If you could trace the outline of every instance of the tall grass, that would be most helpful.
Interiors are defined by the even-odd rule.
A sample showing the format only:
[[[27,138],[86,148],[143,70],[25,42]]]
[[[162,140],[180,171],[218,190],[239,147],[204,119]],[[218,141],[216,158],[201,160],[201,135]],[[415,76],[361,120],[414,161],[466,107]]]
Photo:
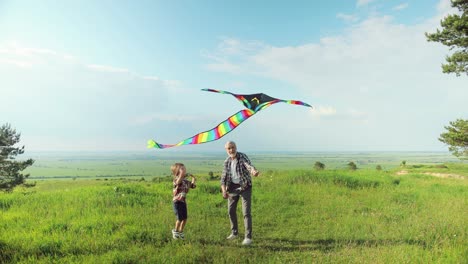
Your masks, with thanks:
[[[392,173],[370,170],[346,171],[342,170],[320,171],[295,170],[291,171],[269,171],[254,179],[253,206],[254,244],[250,247],[242,247],[240,241],[225,241],[229,231],[226,203],[219,193],[219,182],[200,179],[197,187],[188,194],[189,217],[184,241],[172,240],[171,233],[175,220],[171,205],[171,185],[170,181],[144,182],[116,180],[103,181],[89,180],[49,181],[39,182],[33,189],[17,189],[13,194],[0,194],[0,263],[253,263],[343,263],[463,263],[467,258],[468,187],[466,180],[444,179],[418,174],[410,174],[397,178]],[[242,215],[239,208],[239,223],[242,231]]]

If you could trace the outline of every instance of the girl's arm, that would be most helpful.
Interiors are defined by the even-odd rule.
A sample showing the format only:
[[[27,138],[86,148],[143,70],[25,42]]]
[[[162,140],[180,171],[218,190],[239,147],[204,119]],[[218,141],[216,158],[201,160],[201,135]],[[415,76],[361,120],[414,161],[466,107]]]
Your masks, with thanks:
[[[196,179],[191,173],[190,175],[192,179],[191,182],[191,187],[194,188],[196,187],[195,181],[196,183]]]
[[[179,185],[181,184],[185,177],[185,175],[183,175],[180,171],[177,176],[175,182],[174,180],[174,184],[178,186]]]

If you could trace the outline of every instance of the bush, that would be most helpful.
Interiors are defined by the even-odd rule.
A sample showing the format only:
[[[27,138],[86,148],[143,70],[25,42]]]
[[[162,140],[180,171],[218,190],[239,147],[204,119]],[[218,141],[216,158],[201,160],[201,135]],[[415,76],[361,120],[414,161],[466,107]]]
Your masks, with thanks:
[[[324,170],[325,168],[325,164],[322,163],[318,161],[316,163],[315,161],[314,168],[316,170]]]
[[[353,162],[349,162],[347,165],[347,166],[349,170],[354,170],[352,171],[357,170],[357,167],[355,163]]]

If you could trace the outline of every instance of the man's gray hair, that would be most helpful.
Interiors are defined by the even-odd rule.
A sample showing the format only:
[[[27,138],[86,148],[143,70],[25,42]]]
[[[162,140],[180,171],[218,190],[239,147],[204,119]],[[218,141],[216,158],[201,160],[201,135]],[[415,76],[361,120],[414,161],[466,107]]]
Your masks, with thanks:
[[[225,147],[229,145],[232,145],[236,147],[236,143],[233,141],[227,141],[225,145]]]

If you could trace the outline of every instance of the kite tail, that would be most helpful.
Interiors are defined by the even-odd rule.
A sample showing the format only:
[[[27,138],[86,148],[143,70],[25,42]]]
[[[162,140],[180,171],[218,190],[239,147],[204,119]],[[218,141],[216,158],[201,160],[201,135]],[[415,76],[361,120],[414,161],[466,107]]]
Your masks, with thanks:
[[[272,101],[266,102],[257,106],[255,110],[256,112],[266,108],[276,103],[282,102],[290,104],[304,106],[313,108],[312,106],[304,102],[295,100],[285,100],[277,99]]]
[[[217,140],[224,136],[233,130],[243,122],[255,114],[253,110],[248,109],[244,109],[234,114],[216,126],[216,127],[206,131],[202,132],[184,140],[176,144],[160,144],[152,140],[148,140],[148,148],[156,148],[161,149],[178,146],[195,144],[199,144],[206,143],[212,141]]]
[[[153,140],[148,140],[147,144],[147,148],[153,148],[162,149],[172,147],[176,145],[163,144],[160,144],[156,142]]]
[[[295,100],[281,100],[284,102],[290,104],[299,105],[313,108],[312,106],[304,102]]]
[[[227,94],[236,95],[232,93],[231,92],[219,90],[207,88],[203,89],[200,89],[203,91],[214,92],[216,93]]]

